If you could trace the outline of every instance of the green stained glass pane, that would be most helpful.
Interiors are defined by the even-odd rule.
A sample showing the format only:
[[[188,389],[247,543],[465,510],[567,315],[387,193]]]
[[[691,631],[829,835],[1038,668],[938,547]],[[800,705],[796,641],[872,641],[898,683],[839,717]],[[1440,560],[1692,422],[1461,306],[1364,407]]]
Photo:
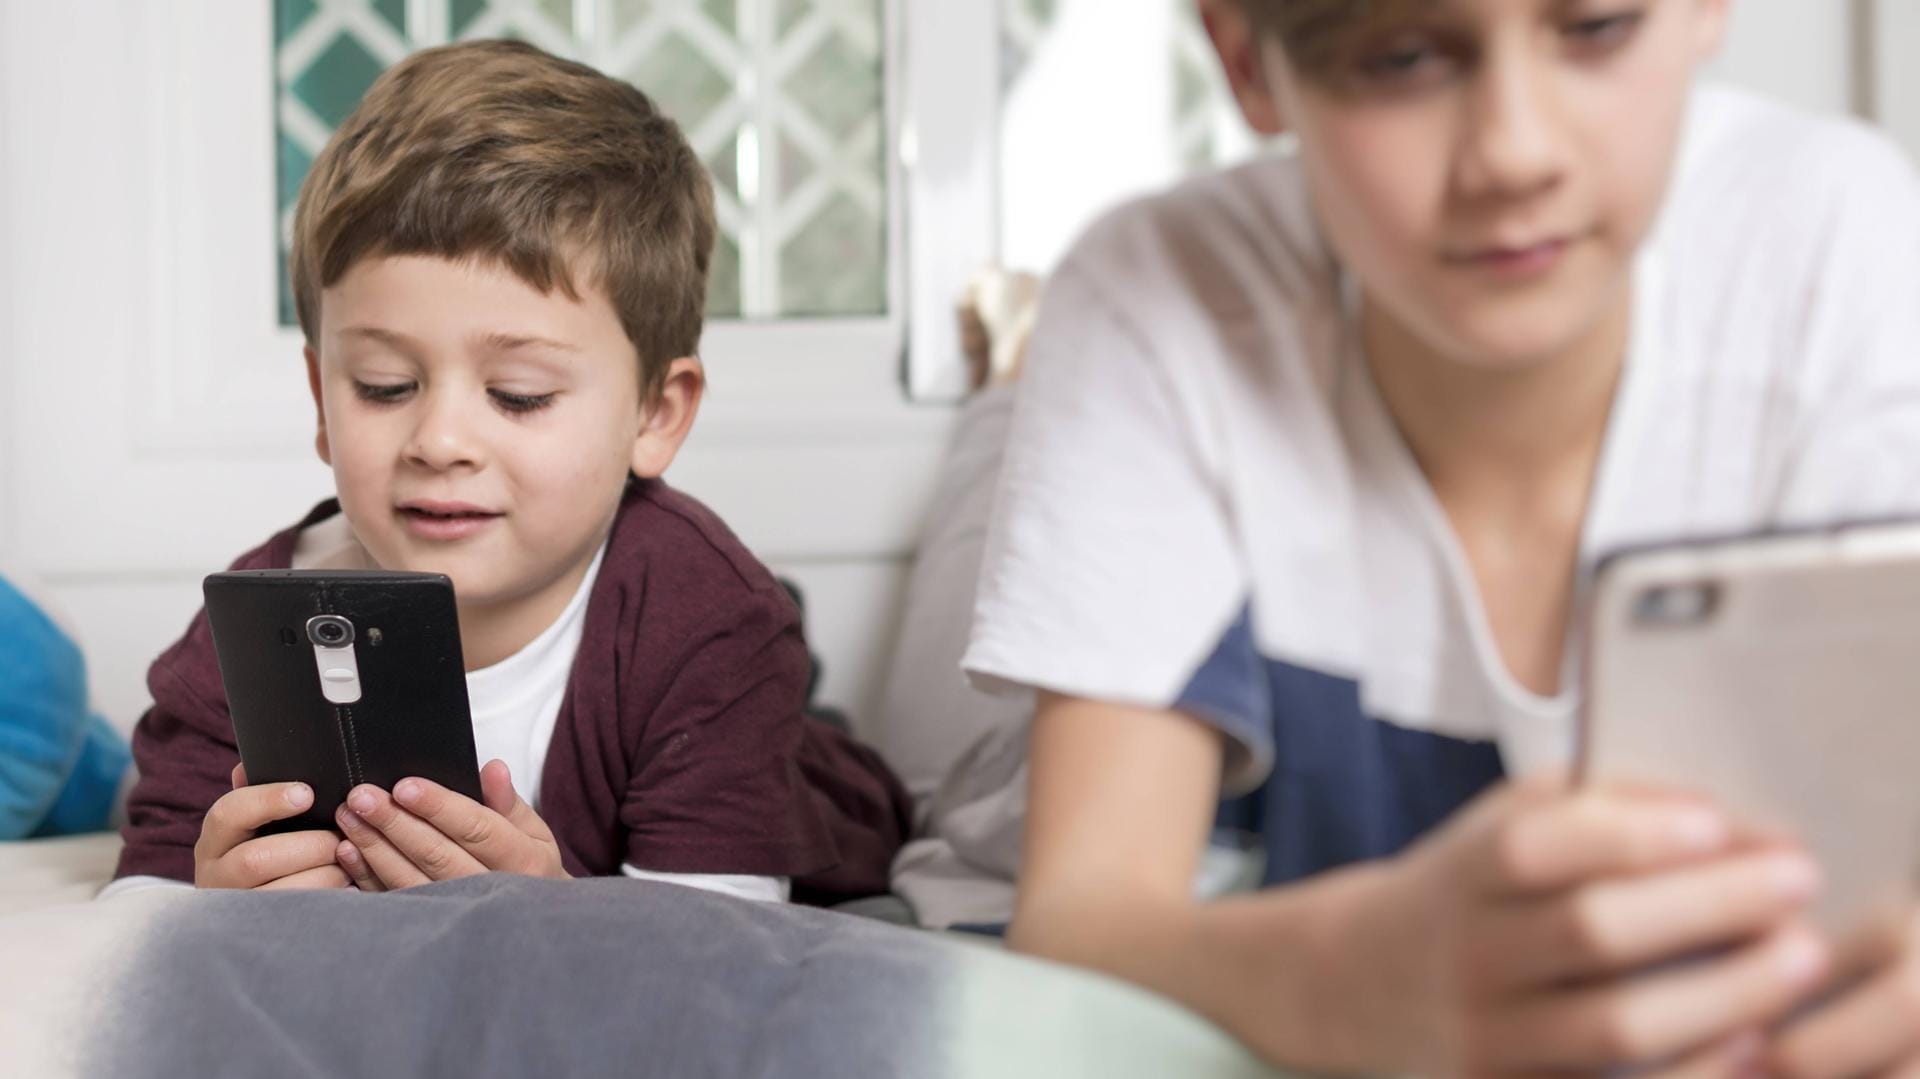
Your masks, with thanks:
[[[279,285],[278,291],[279,323],[284,326],[294,326],[298,324],[298,316],[292,293],[289,264],[283,249],[276,261],[276,272]]]
[[[352,37],[342,34],[328,46],[289,87],[291,94],[306,106],[329,128],[337,127],[348,116],[383,69],[383,65]]]
[[[300,187],[312,163],[312,157],[283,133],[278,136],[277,184],[278,190],[277,206],[283,212],[292,208],[296,201]]]
[[[733,138],[727,138],[707,157],[705,162],[712,176],[716,189],[738,196],[739,187],[738,162],[738,141]]]
[[[812,158],[790,139],[782,138],[779,142],[779,170],[780,188],[779,197],[783,199],[792,197],[813,177],[817,170]]]
[[[539,8],[551,24],[571,35],[574,31],[574,13],[573,0],[539,0]]]
[[[652,98],[689,133],[734,92],[733,80],[678,34],[669,34],[627,73],[629,80]]]
[[[274,9],[274,35],[276,45],[284,43],[317,11],[315,0],[275,0]]]
[[[777,32],[783,38],[792,32],[795,27],[808,12],[813,5],[810,0],[774,0]]]
[[[710,270],[707,318],[738,318],[743,313],[741,267],[738,245],[729,237],[723,234],[717,239]]]
[[[373,7],[376,13],[380,15],[387,24],[396,31],[404,34],[406,23],[406,0],[374,0]]]
[[[780,256],[784,313],[792,315],[828,315],[877,314],[885,311],[885,233],[880,221],[845,195],[835,197],[786,245]]]
[[[702,0],[701,8],[715,23],[730,34],[736,32],[738,25],[738,7],[740,2],[752,2],[752,0]]]
[[[858,52],[838,33],[826,37],[786,81],[785,89],[810,115],[831,133],[841,138],[849,137],[860,125],[877,118],[876,103],[880,97],[878,58]]]
[[[487,9],[490,5],[487,0],[449,0],[449,26],[453,37],[457,39],[465,35],[472,25]]]

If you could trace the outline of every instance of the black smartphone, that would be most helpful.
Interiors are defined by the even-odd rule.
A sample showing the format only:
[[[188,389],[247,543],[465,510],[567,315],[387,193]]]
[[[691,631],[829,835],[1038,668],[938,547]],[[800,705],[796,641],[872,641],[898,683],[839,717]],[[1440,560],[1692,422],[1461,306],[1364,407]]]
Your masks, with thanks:
[[[273,570],[213,574],[204,580],[203,592],[240,755],[250,783],[301,781],[313,787],[316,801],[306,813],[263,829],[265,833],[335,828],[333,814],[353,787],[366,782],[387,789],[409,775],[428,779],[476,800],[482,799],[452,582],[440,574]]]

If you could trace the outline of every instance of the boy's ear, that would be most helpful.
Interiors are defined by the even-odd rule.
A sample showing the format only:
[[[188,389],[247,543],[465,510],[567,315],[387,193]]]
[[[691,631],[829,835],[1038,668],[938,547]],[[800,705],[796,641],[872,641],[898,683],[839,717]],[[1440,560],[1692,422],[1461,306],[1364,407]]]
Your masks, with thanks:
[[[322,392],[319,362],[316,350],[309,343],[303,350],[307,371],[309,386],[316,410],[317,432],[315,442],[316,451],[322,462],[331,466],[331,457]]]
[[[1733,0],[1696,0],[1697,56],[1699,62],[1703,63],[1711,59],[1719,52],[1724,40]]]
[[[1287,129],[1277,87],[1272,85],[1267,66],[1265,43],[1242,5],[1243,0],[1199,0],[1200,15],[1223,68],[1226,78],[1246,122],[1257,134],[1267,137],[1277,136]]]
[[[630,463],[633,474],[646,479],[659,478],[667,469],[692,429],[704,391],[704,368],[696,357],[684,357],[671,362],[656,399],[646,410],[641,429],[634,441]]]

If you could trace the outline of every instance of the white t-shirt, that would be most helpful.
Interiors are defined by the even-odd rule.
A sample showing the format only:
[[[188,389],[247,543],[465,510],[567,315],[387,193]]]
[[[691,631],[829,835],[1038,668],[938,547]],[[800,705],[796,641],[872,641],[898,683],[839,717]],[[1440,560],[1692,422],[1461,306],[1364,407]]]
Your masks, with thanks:
[[[507,764],[517,794],[538,812],[542,774],[583,634],[588,603],[604,557],[604,549],[595,558],[568,605],[554,623],[516,653],[491,666],[466,674],[477,760],[482,764],[498,758]],[[297,568],[367,568],[372,562],[354,538],[343,515],[336,515],[302,534],[293,561]],[[791,893],[789,879],[746,875],[658,873],[622,864],[622,873],[628,877],[674,883],[753,900],[785,902]],[[180,884],[164,878],[141,876],[118,879],[101,892],[101,898],[150,884]]]
[[[1028,355],[964,666],[979,685],[1028,687],[1195,714],[1229,735],[1229,793],[1254,792],[1249,813],[1264,834],[1271,882],[1398,850],[1501,774],[1533,770],[1569,757],[1574,693],[1543,699],[1512,680],[1498,653],[1461,547],[1367,375],[1340,265],[1315,226],[1299,161],[1281,157],[1205,178],[1118,210],[1089,231],[1052,280]],[[1605,551],[1638,542],[1920,512],[1920,181],[1891,142],[1859,124],[1804,114],[1731,91],[1696,92],[1667,205],[1635,268],[1633,331],[1580,548],[1581,580]]]

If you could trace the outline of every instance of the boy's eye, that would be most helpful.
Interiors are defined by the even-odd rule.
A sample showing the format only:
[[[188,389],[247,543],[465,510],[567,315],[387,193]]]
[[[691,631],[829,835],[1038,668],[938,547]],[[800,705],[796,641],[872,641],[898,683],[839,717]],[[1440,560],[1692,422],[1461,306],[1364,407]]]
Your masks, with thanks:
[[[411,382],[388,384],[373,384],[354,380],[353,385],[357,396],[364,401],[377,404],[395,403],[403,399],[415,389],[415,384]]]
[[[1604,16],[1598,16],[1576,20],[1564,27],[1563,32],[1570,41],[1583,50],[1603,51],[1616,47],[1631,38],[1644,19],[1644,12],[1633,11]]]
[[[1361,53],[1355,60],[1355,71],[1363,83],[1395,88],[1443,77],[1447,70],[1448,58],[1432,41],[1424,38],[1414,37],[1393,40],[1378,48]]]
[[[516,414],[523,414],[535,412],[550,406],[557,397],[556,393],[533,395],[516,394],[501,390],[490,390],[489,394],[504,411]]]

